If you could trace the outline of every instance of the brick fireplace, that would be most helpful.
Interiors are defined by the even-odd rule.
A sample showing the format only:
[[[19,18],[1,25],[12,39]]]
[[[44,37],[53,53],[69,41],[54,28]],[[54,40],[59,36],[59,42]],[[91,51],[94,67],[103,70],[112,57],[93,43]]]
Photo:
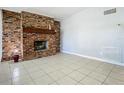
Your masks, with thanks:
[[[11,11],[3,10],[3,47],[2,57],[2,61],[5,61],[12,60],[12,56],[14,55],[13,51],[16,50],[18,50],[18,54],[20,58],[20,60],[29,60],[31,59],[44,57],[54,55],[58,52],[59,52],[60,48],[60,23],[52,18],[45,16],[40,15],[27,12],[24,11],[20,13],[13,12]]]

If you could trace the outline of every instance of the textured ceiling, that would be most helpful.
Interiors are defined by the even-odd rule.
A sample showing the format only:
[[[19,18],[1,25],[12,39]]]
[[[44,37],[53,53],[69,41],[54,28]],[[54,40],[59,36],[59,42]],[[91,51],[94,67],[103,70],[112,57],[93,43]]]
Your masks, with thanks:
[[[4,7],[0,9],[5,9],[18,12],[22,11],[26,11],[38,14],[49,16],[54,18],[58,20],[62,20],[76,13],[81,11],[82,10],[87,9],[84,7]]]

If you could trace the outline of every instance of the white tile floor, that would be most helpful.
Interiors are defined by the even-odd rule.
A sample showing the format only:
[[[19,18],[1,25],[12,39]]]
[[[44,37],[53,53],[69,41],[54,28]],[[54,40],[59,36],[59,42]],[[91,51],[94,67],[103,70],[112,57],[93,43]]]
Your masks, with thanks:
[[[124,67],[119,66],[98,61],[89,59],[83,58],[77,56],[60,53],[54,56],[46,57],[32,60],[16,63],[8,62],[0,63],[0,85],[35,85],[33,84],[42,85],[102,85],[110,85],[112,84],[116,85],[118,84],[123,85],[124,83]]]

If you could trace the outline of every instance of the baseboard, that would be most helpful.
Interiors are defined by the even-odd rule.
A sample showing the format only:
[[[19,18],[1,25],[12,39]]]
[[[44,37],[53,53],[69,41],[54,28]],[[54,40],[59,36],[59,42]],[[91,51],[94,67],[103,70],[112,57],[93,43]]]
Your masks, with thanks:
[[[64,53],[78,56],[85,58],[96,60],[104,62],[113,64],[117,65],[124,66],[124,63],[118,63],[114,61],[110,60],[103,59],[101,58],[88,56],[76,53],[67,51],[61,50],[62,53]]]

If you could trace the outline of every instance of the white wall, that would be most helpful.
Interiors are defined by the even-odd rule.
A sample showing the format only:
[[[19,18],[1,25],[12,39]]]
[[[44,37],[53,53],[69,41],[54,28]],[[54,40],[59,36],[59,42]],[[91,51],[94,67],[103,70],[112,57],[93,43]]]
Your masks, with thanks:
[[[2,53],[2,10],[0,8],[0,59],[1,61]]]
[[[120,63],[120,62],[124,62],[124,58],[122,57],[124,54],[124,14],[124,8],[117,8],[117,13],[108,15],[105,15],[103,14],[104,10],[108,9],[112,9],[110,8],[88,8],[84,10],[62,21],[61,25],[62,43],[62,51],[70,52],[75,53],[82,55],[99,58],[113,62]],[[119,26],[118,28],[117,24],[121,24],[120,28]]]

